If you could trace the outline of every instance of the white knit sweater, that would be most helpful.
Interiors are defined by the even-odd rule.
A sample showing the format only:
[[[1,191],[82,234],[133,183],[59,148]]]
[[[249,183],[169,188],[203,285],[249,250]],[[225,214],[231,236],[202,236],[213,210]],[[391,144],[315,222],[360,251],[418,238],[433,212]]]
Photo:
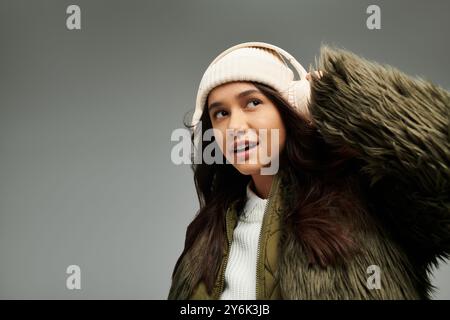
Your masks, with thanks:
[[[256,299],[256,267],[258,242],[264,214],[264,210],[268,199],[259,198],[250,188],[251,180],[247,186],[247,201],[233,233],[233,239],[225,272],[225,279],[224,290],[220,298],[222,300],[252,300]]]

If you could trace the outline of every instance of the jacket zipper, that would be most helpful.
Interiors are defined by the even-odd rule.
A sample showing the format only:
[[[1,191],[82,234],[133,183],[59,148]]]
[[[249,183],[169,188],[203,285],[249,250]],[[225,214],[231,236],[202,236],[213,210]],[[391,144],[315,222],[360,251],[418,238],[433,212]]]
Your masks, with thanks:
[[[273,190],[275,187],[275,183],[278,183],[278,178],[276,174],[274,177],[274,184],[271,186],[268,197],[268,200],[265,206],[264,211],[263,219],[261,229],[259,234],[257,250],[256,274],[256,285],[255,292],[256,300],[260,300],[259,293],[259,284],[260,280],[259,279],[260,275],[263,270],[259,270],[261,269],[261,265],[263,265],[260,261],[260,251],[261,251],[260,247],[262,246],[261,240],[265,227],[265,223],[266,225],[268,217],[267,215],[267,211],[269,207],[272,203],[271,199],[272,197]]]
[[[221,276],[220,280],[219,287],[215,295],[215,299],[218,300],[223,292],[225,279],[225,273],[228,261],[228,258],[231,245],[231,242],[228,235],[229,229],[230,229],[228,216],[226,222],[226,228],[227,246],[223,268],[221,271]]]
[[[256,280],[256,289],[255,287],[256,295],[256,299],[258,299],[259,291],[259,287],[258,285],[259,281],[260,267],[259,267],[261,239],[264,228],[267,218],[267,211],[272,201],[271,201],[273,190],[275,187],[275,183],[278,183],[278,177],[276,174],[274,177],[273,183],[271,186],[268,197],[268,200],[265,206],[264,211],[263,220],[260,233],[259,234],[257,252]],[[228,244],[227,250],[225,256],[223,268],[221,272],[219,287],[214,295],[214,299],[218,300],[223,292],[225,279],[225,273],[228,261],[229,253],[231,246],[231,241],[229,238],[228,233],[230,229],[229,223],[229,219],[226,219],[227,244]]]

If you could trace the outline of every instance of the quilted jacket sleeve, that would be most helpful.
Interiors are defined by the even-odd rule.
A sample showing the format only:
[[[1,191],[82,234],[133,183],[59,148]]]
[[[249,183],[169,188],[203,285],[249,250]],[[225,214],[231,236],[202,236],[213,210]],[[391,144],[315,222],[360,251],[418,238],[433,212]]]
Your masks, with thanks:
[[[370,192],[370,205],[383,222],[410,252],[415,252],[425,263],[436,262],[436,257],[447,258],[450,253],[450,177],[449,124],[450,93],[437,85],[418,77],[411,77],[393,67],[368,60],[346,50],[322,45],[317,69],[325,72],[320,79],[313,75],[311,104],[310,109],[318,129],[329,143],[350,145],[358,152],[363,164],[361,172],[367,179]]]

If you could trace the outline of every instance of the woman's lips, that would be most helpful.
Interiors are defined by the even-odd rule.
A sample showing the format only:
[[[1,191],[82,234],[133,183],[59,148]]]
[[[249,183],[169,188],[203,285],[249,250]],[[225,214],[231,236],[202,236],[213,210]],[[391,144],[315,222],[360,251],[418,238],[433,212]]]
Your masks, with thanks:
[[[233,153],[239,155],[239,154],[243,154],[244,152],[249,151],[255,148],[259,145],[259,142],[249,142],[244,149],[238,150],[233,150]]]
[[[244,159],[245,161],[249,159],[250,157],[250,153],[254,152],[257,148],[259,144],[259,141],[258,143],[251,145],[248,149],[244,149],[239,151],[234,150],[232,153],[233,154],[239,159]]]

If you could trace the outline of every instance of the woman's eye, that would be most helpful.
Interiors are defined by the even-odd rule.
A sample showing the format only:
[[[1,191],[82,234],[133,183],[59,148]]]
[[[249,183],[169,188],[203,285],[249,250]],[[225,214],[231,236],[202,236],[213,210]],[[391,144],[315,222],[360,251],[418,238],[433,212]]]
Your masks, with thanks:
[[[222,110],[219,110],[221,111],[217,111],[214,115],[215,118],[220,118],[219,114],[220,115],[222,115],[220,114],[226,111]]]
[[[250,108],[255,108],[257,105],[263,103],[258,99],[252,99],[248,102],[247,106],[250,106]],[[213,114],[214,118],[216,118],[217,119],[227,115],[227,111],[223,110],[219,110]]]
[[[251,99],[247,105],[249,105],[254,103],[256,104],[252,106],[255,106],[261,103],[261,101],[257,99],[252,99],[252,101]]]

